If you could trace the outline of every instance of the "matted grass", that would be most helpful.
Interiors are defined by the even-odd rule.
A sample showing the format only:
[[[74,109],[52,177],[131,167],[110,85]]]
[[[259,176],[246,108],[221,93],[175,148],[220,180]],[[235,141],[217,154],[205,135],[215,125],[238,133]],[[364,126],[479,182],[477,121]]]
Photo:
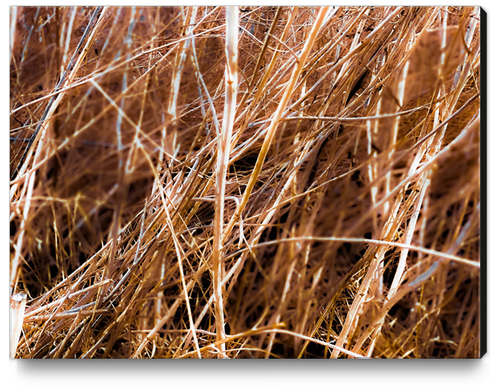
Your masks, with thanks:
[[[12,345],[17,358],[478,358],[480,351],[480,7],[206,7],[12,7],[10,30],[10,278],[15,336]]]

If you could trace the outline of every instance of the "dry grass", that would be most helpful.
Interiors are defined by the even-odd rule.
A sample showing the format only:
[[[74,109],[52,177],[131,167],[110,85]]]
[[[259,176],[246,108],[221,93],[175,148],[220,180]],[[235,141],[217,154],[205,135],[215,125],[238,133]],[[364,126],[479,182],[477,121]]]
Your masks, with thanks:
[[[10,108],[10,295],[25,293],[28,301],[14,302],[22,327],[16,350],[17,358],[338,358],[475,358],[480,350],[480,8],[472,7],[11,7]]]

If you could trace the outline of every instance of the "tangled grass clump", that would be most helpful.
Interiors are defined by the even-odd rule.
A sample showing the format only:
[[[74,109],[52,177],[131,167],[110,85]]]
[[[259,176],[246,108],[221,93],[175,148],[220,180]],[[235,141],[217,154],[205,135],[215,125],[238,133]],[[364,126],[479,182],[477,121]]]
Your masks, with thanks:
[[[16,358],[475,358],[481,356],[480,311],[480,7],[202,7],[73,7],[11,7],[10,45],[10,283],[14,336],[11,347]]]

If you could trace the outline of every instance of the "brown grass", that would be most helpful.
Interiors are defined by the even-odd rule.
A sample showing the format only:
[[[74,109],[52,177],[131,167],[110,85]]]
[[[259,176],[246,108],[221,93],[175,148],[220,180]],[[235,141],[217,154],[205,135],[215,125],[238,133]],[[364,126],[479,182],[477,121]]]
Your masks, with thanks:
[[[480,7],[199,7],[11,7],[10,106],[10,285],[15,335],[16,358],[363,358],[476,358],[480,350]]]

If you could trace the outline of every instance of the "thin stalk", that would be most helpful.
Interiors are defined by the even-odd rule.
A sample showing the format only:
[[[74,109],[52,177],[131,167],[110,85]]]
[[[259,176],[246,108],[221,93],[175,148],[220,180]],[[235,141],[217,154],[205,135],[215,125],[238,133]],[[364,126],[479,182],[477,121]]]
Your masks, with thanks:
[[[218,134],[218,150],[217,159],[216,182],[215,219],[213,250],[213,286],[215,297],[216,340],[221,341],[225,339],[225,331],[224,310],[222,292],[222,279],[224,274],[223,259],[224,255],[223,246],[224,211],[225,207],[226,177],[229,161],[231,140],[235,116],[236,104],[238,85],[238,28],[239,24],[238,11],[238,7],[234,6],[230,6],[226,8],[226,35],[225,102],[223,116],[222,130]],[[221,358],[225,357],[226,346],[225,341],[218,346],[219,354],[217,355]]]

